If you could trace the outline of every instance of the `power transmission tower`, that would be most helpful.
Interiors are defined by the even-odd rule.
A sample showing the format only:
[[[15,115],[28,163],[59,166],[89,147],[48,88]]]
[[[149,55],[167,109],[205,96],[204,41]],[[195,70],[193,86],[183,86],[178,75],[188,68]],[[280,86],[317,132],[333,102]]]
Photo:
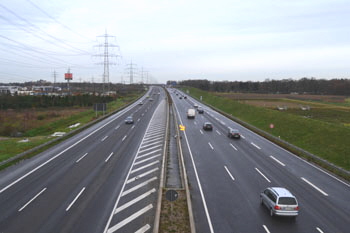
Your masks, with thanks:
[[[127,70],[129,71],[130,83],[131,85],[134,81],[134,77],[136,66],[135,68],[136,64],[134,64],[133,65],[132,60],[130,64],[127,64]]]
[[[57,73],[54,69],[53,75],[54,79],[53,86],[53,90],[51,91],[55,92],[55,88],[56,82]]]
[[[97,45],[94,47],[104,48],[104,52],[101,54],[96,54],[95,56],[104,58],[104,61],[96,64],[102,65],[103,64],[104,65],[103,82],[103,94],[105,91],[105,84],[107,81],[108,85],[108,92],[110,91],[109,72],[109,65],[116,65],[116,63],[110,62],[109,59],[111,57],[115,57],[117,60],[117,57],[120,57],[120,55],[112,54],[109,53],[109,48],[116,47],[119,49],[119,46],[114,44],[109,43],[108,38],[114,38],[116,37],[107,34],[107,30],[104,35],[98,36],[96,37],[103,37],[104,39],[104,43]]]

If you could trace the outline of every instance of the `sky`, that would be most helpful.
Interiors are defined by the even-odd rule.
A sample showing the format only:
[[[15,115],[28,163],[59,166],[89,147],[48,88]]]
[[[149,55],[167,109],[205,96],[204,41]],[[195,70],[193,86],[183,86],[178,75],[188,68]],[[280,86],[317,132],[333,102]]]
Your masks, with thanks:
[[[290,79],[299,79],[305,77],[314,77],[318,79],[350,78],[350,0],[217,0],[213,1],[203,0],[24,0],[0,0],[0,83],[35,81],[41,79],[53,82],[56,72],[56,82],[64,82],[64,75],[70,68],[74,82],[102,82],[104,72],[105,34],[108,40],[109,81],[113,83],[130,83],[130,70],[134,71],[133,82],[164,83],[168,80],[206,79],[213,81],[256,81]]]

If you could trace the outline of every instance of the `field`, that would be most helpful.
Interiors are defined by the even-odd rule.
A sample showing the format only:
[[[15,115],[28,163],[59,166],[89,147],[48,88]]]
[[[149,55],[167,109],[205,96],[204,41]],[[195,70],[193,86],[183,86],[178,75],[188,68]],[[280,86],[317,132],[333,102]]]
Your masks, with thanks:
[[[350,135],[350,108],[348,98],[343,97],[329,96],[281,95],[241,94],[229,93],[211,93],[192,88],[185,88],[184,91],[189,90],[189,94],[199,99],[201,95],[204,102],[213,106],[241,120],[299,147],[324,159],[346,170],[350,170],[350,145],[349,141]],[[276,106],[288,106],[286,110],[278,110]],[[301,110],[300,106],[309,106],[310,110]],[[272,130],[269,126],[271,123],[275,126]]]
[[[312,95],[299,95],[291,94],[289,95],[285,94],[283,95],[279,94],[275,95],[269,94],[217,94],[219,95],[234,100],[236,100],[241,103],[261,107],[286,113],[292,114],[306,118],[308,118],[350,127],[350,103],[348,98],[343,96],[334,96]]]
[[[36,109],[23,110],[19,111],[9,110],[0,112],[0,162],[9,158],[17,154],[21,153],[55,138],[52,134],[56,132],[69,132],[75,129],[75,127],[69,128],[77,123],[81,126],[101,116],[102,112],[97,114],[93,111],[92,107],[88,108],[58,108]],[[136,99],[139,95],[134,95],[123,98],[119,98],[118,100],[108,103],[107,108],[107,113],[111,112],[131,102]],[[11,138],[8,134],[12,134]]]

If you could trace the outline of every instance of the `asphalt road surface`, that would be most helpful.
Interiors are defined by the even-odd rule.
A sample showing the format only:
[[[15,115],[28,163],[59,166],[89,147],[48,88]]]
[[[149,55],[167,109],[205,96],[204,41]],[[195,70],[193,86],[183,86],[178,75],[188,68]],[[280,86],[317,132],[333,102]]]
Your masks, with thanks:
[[[159,182],[160,166],[162,159],[166,120],[166,109],[165,92],[161,87],[152,87],[148,93],[139,101],[69,139],[38,155],[0,172],[0,233],[24,232],[28,233],[55,232],[137,232],[152,231]],[[124,119],[132,114],[135,124],[125,124]]]
[[[181,122],[186,128],[182,136],[182,145],[190,184],[195,223],[197,232],[259,232],[266,233],[295,232],[319,233],[350,232],[350,185],[315,166],[305,161],[274,144],[189,97],[185,99],[179,97],[188,95],[174,89],[168,89],[174,101]],[[299,216],[294,220],[287,217],[271,217],[266,207],[260,205],[259,193],[267,187],[275,187],[275,186],[287,188],[297,197],[300,209]],[[196,114],[195,119],[187,119],[186,114],[187,109],[192,108],[195,103],[204,107],[204,114]],[[238,129],[242,133],[242,138],[237,140],[227,137],[227,127]],[[212,122],[214,131],[204,131],[202,127],[204,122]]]

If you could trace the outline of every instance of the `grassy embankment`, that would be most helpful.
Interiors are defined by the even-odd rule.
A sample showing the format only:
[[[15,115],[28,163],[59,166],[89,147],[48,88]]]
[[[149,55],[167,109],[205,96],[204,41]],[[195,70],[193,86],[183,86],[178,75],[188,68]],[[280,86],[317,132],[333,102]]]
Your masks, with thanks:
[[[294,113],[288,113],[288,111],[278,111],[262,107],[253,106],[248,104],[241,103],[237,101],[193,88],[187,88],[183,90],[189,90],[191,95],[197,98],[203,97],[203,102],[207,103],[239,119],[265,131],[284,140],[347,170],[350,170],[350,145],[349,141],[350,135],[350,128],[345,124],[341,124],[322,120],[322,116],[318,117],[308,118],[302,116]],[[272,130],[269,126],[272,122],[275,126]],[[324,114],[324,108],[320,113]]]
[[[30,129],[24,133],[23,137],[18,138],[14,138],[8,137],[0,139],[0,161],[6,160],[13,156],[28,150],[49,141],[55,139],[50,135],[56,132],[69,132],[73,130],[68,127],[74,124],[80,123],[79,127],[88,123],[96,119],[96,113],[92,110],[92,106],[88,108],[80,109],[74,113],[69,115],[65,115],[61,117],[54,117],[45,121],[45,124],[37,123],[40,126]],[[124,98],[120,98],[107,104],[107,114],[116,110],[135,100],[140,95],[132,95]],[[40,115],[45,115],[45,111],[51,111],[48,109],[46,110],[40,110]],[[28,139],[28,142],[18,142],[24,139]],[[102,113],[98,113],[98,117],[102,115]],[[67,108],[62,109],[60,110],[67,110]]]

